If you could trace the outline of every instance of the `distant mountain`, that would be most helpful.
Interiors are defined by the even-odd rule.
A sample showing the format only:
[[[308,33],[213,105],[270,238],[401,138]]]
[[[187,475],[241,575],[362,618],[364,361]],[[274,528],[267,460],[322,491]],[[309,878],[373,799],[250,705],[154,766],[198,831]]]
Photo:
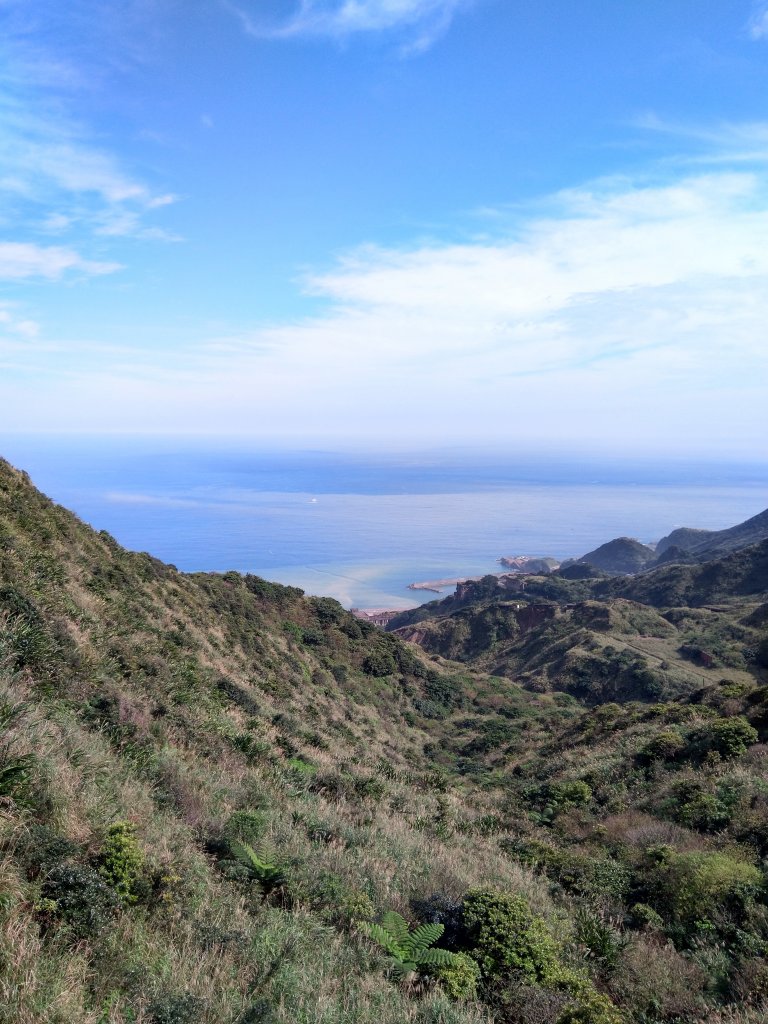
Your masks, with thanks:
[[[768,539],[768,508],[766,510],[738,525],[715,533],[691,550],[697,558],[708,558],[718,557]]]
[[[674,547],[684,551],[691,551],[711,538],[717,535],[717,531],[683,527],[674,530],[658,542],[655,549],[658,557],[663,554],[669,549]]]
[[[698,607],[737,597],[757,595],[768,592],[768,539],[733,552],[721,558],[714,558],[701,564],[676,564],[663,566],[629,579],[597,581],[594,585],[595,594],[601,598],[620,597],[659,607],[683,606]]]
[[[544,574],[556,570],[560,564],[556,559],[549,557],[515,556],[506,556],[499,559],[501,565],[513,572],[528,574]]]
[[[659,541],[656,547],[656,555],[664,555],[671,547],[675,547],[694,556],[696,560],[703,561],[722,556],[768,539],[768,509],[733,527],[718,531],[687,528],[678,528]]]
[[[652,563],[656,557],[656,553],[654,549],[634,539],[626,537],[620,537],[606,543],[578,559],[578,563],[584,563],[606,572],[618,574],[626,574],[639,572]]]

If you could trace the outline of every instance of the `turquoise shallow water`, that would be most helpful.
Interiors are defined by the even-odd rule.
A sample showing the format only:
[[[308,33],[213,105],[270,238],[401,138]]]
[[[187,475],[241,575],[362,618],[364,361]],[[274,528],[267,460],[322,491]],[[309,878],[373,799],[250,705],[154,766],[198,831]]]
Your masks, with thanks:
[[[411,581],[498,571],[498,557],[516,554],[578,556],[612,537],[626,535],[650,542],[680,525],[723,529],[768,507],[768,466],[577,459],[459,452],[398,455],[257,451],[247,447],[163,441],[48,441],[14,438],[7,440],[1,454],[29,472],[37,486],[99,529],[106,529],[127,547],[146,551],[187,571],[249,571],[360,607],[403,607],[421,602],[406,586]]]

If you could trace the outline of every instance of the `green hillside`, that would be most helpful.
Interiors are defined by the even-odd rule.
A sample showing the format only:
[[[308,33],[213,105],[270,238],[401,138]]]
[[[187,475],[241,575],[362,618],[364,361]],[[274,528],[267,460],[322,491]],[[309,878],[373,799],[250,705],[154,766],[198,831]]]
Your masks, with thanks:
[[[534,578],[521,597],[479,589],[447,617],[437,602],[409,624],[430,653],[352,617],[336,603],[239,573],[186,575],[95,532],[36,491],[25,475],[0,462],[0,1019],[6,1024],[367,1024],[663,1024],[760,1024],[768,1011],[768,905],[764,867],[768,852],[766,606],[737,587],[726,610],[651,607],[623,596],[598,599],[589,588],[625,582]],[[431,648],[426,634],[444,629]]]
[[[632,538],[622,537],[610,541],[585,554],[578,562],[587,564],[605,572],[620,574],[636,573],[649,565],[656,559],[656,553],[654,549]]]

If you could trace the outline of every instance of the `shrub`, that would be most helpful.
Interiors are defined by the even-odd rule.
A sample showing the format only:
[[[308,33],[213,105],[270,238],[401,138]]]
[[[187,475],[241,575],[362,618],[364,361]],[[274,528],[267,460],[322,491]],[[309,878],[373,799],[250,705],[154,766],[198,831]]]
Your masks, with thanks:
[[[675,730],[666,730],[659,733],[641,748],[637,758],[642,762],[647,764],[657,761],[673,761],[680,755],[685,746],[685,742],[681,734]]]
[[[229,841],[236,840],[253,845],[261,839],[266,829],[266,822],[264,814],[257,811],[241,810],[233,813],[226,822],[223,831],[225,838]]]
[[[392,654],[385,650],[379,650],[375,649],[363,660],[363,671],[368,675],[376,677],[384,677],[392,674],[397,671],[397,664]]]
[[[325,920],[343,927],[349,927],[353,922],[371,921],[377,912],[370,897],[365,891],[351,888],[348,882],[334,873],[324,872],[309,889],[308,894],[311,907]]]
[[[465,953],[459,953],[454,955],[451,962],[434,968],[433,973],[443,986],[450,997],[455,1000],[475,998],[481,974],[480,967],[474,959]]]
[[[724,759],[733,759],[744,754],[749,746],[757,742],[758,734],[755,728],[741,715],[728,718],[718,718],[697,729],[692,737],[692,744],[697,754],[701,757],[712,751]]]
[[[570,808],[586,806],[592,799],[593,792],[590,786],[582,780],[573,780],[549,784],[544,789],[546,803],[542,815],[545,821],[549,821],[559,813]]]
[[[725,853],[696,851],[679,853],[666,849],[658,849],[657,864],[651,874],[650,883],[656,891],[656,901],[662,912],[668,911],[674,919],[688,925],[697,919],[710,918],[726,908],[740,916],[746,904],[752,901],[762,886],[762,873],[754,866]]]
[[[181,995],[164,995],[155,1000],[148,1008],[149,1020],[154,1024],[196,1024],[200,1017],[203,1006],[202,1001],[197,997],[188,993]]]
[[[127,905],[134,904],[146,893],[147,885],[144,875],[145,857],[135,837],[135,826],[127,822],[117,822],[110,827],[99,857],[99,873],[116,892],[123,903]]]
[[[708,832],[715,832],[728,826],[730,819],[730,814],[727,808],[714,794],[699,791],[692,794],[688,800],[678,805],[676,816],[680,822],[698,830]]]
[[[237,1018],[236,1024],[276,1024],[278,1019],[271,1003],[266,999],[261,998],[256,1000],[252,1005],[245,1010],[241,1016]]]
[[[56,866],[50,871],[42,886],[42,895],[45,902],[44,910],[55,917],[61,918],[70,928],[76,938],[89,938],[102,932],[118,910],[120,901],[114,889],[93,868],[71,863],[65,863]]]
[[[56,862],[68,860],[77,855],[79,851],[78,845],[55,831],[45,824],[33,824],[19,846],[18,855],[23,865],[31,876],[37,876],[40,872],[50,869]]]
[[[631,921],[634,927],[641,928],[647,928],[651,930],[663,930],[663,919],[652,907],[645,903],[638,902],[633,905],[630,912]]]
[[[547,983],[556,976],[558,968],[557,945],[547,929],[544,920],[533,915],[525,899],[521,895],[493,890],[474,889],[466,895],[463,907],[463,917],[467,935],[467,942],[473,957],[479,964],[485,977],[492,979],[502,978],[510,971],[518,971],[526,977],[540,983]]]
[[[580,996],[578,1002],[566,1007],[557,1019],[556,1024],[624,1024],[625,1019],[623,1015],[606,996],[593,990]]]

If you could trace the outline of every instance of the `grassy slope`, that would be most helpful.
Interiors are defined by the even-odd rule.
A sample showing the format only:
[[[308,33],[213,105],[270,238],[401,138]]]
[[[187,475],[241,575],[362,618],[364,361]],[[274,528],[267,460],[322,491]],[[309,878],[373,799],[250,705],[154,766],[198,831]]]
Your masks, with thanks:
[[[768,932],[758,864],[768,853],[763,747],[720,755],[712,722],[748,718],[765,739],[766,694],[747,673],[663,704],[602,704],[588,711],[566,694],[531,694],[507,679],[420,657],[396,638],[357,622],[332,601],[304,599],[299,592],[235,574],[190,576],[121,548],[36,492],[24,476],[0,462],[0,908],[0,1001],[6,1022],[151,1022],[161,1024],[280,1022],[480,1022],[558,1024],[579,1003],[585,1024],[614,1024],[603,1004],[510,968],[501,980],[488,972],[477,999],[453,1003],[439,985],[412,992],[385,980],[385,958],[354,923],[394,908],[414,922],[426,918],[423,899],[440,892],[444,921],[474,885],[521,893],[557,942],[559,962],[605,993],[629,1022],[714,1021],[754,1024],[764,1019],[762,963]],[[135,899],[84,926],[65,914],[50,881],[64,868],[105,869],[111,824],[131,821],[144,862]],[[231,839],[237,835],[271,844],[287,882],[266,898],[233,861]],[[627,602],[609,608],[615,635],[644,615],[662,632],[681,627]],[[585,605],[573,627],[604,639],[602,605]],[[697,898],[704,908],[701,928],[690,908]],[[647,642],[668,642],[645,625]],[[79,896],[96,912],[101,896]]]

